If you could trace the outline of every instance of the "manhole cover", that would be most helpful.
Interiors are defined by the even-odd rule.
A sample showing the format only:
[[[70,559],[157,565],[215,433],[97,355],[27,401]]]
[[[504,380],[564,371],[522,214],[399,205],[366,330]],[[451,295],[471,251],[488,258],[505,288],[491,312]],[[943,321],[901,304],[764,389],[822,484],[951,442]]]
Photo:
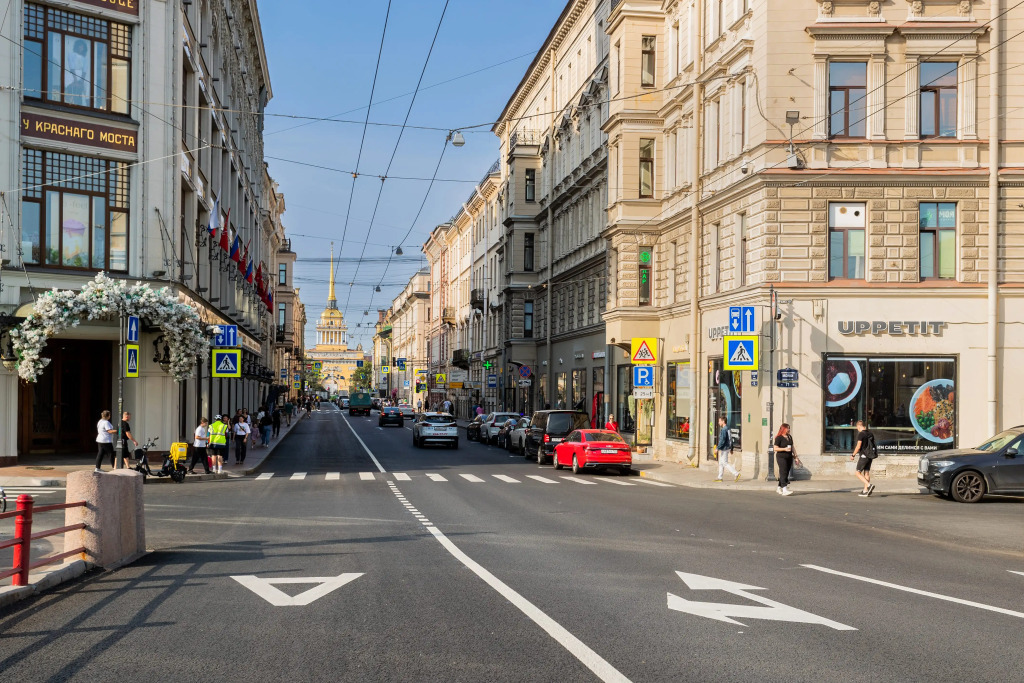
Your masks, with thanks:
[[[54,467],[46,466],[29,466],[25,469],[32,470],[51,470],[55,469]]]

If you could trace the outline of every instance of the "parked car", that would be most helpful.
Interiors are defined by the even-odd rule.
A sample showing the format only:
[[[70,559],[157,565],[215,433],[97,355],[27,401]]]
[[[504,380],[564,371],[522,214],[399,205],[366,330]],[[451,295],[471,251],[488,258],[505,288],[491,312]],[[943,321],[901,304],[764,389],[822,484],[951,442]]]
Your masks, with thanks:
[[[379,397],[375,397],[371,399],[371,409],[376,410],[380,410],[381,406],[381,401]]]
[[[345,409],[349,408],[350,402],[349,398],[342,398],[341,401],[341,408]]]
[[[553,455],[554,449],[562,440],[572,432],[579,429],[588,429],[590,425],[589,416],[584,412],[578,412],[570,410],[545,410],[534,413],[526,433],[524,456],[528,459],[536,459],[539,464],[543,464]]]
[[[498,432],[502,425],[509,419],[519,419],[520,414],[513,412],[495,412],[488,415],[481,429],[482,441],[490,445],[496,445]]]
[[[404,418],[398,407],[384,407],[380,412],[378,422],[379,427],[384,427],[390,423],[399,427],[404,427]]]
[[[349,402],[349,415],[352,416],[359,414],[366,415],[370,415],[371,399],[369,393],[365,392],[357,392],[351,395]]]
[[[517,453],[524,454],[525,441],[526,431],[529,427],[530,421],[530,417],[523,417],[518,420],[510,435],[507,446],[508,450]]]
[[[481,437],[482,426],[487,416],[483,414],[479,414],[474,417],[466,427],[468,441],[479,441]]]
[[[458,448],[459,439],[457,423],[454,417],[448,413],[428,412],[419,415],[412,428],[413,434],[413,445],[418,448],[431,444],[442,443],[447,444],[453,448]]]
[[[564,466],[570,467],[576,475],[585,469],[615,469],[625,476],[631,474],[631,448],[618,433],[610,430],[582,429],[572,432],[554,448],[553,461],[554,468],[558,470]]]
[[[999,433],[975,448],[937,451],[920,458],[917,479],[919,485],[942,497],[948,497],[960,503],[977,503],[987,495],[1024,496],[1024,426],[1017,426]]]
[[[511,441],[511,433],[518,422],[519,418],[507,418],[499,427],[495,440],[496,445],[507,450],[509,447],[508,445]]]
[[[404,419],[411,419],[415,418],[415,413],[413,408],[410,404],[403,402],[398,405],[398,409],[399,409]]]

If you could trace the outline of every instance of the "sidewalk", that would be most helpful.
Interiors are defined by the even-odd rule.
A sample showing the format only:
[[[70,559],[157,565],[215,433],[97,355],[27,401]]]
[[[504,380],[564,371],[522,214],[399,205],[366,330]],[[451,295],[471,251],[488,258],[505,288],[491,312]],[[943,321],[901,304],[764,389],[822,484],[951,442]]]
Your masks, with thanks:
[[[94,458],[90,457],[84,462],[80,461],[75,464],[54,464],[57,460],[41,464],[0,467],[0,486],[11,488],[28,487],[65,487],[68,473],[78,471],[92,471],[94,467]],[[248,448],[245,462],[241,465],[234,465],[233,444],[229,448],[229,462],[225,462],[224,472],[220,474],[206,474],[199,471],[195,474],[186,476],[185,482],[223,479],[249,475],[256,471],[296,425],[305,413],[301,410],[292,420],[292,424],[283,423],[278,437],[274,438],[268,448]],[[147,485],[153,484],[172,483],[171,477],[147,477]],[[161,463],[150,460],[150,466],[158,468]],[[103,471],[110,471],[106,466]]]

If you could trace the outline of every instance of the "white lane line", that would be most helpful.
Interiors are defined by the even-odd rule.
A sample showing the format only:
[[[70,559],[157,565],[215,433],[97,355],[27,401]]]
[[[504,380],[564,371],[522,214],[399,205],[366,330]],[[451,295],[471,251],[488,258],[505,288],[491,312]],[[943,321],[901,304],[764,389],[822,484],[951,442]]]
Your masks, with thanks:
[[[558,482],[554,480],[542,476],[536,475],[525,475],[529,478],[538,481],[542,483],[553,484],[557,484]]]
[[[326,475],[326,480],[329,481],[340,480],[340,472],[327,472]]]
[[[356,432],[346,415],[342,414],[343,419],[349,427],[355,437],[369,457],[370,457],[381,473],[386,473],[385,469],[377,459]]]
[[[409,474],[405,473],[394,473],[394,476],[397,481],[410,481],[411,479]]]
[[[480,483],[485,481],[479,477],[475,475],[469,474],[461,474],[459,475],[468,481],[476,483]]]
[[[433,481],[438,482],[445,482],[448,480],[444,476],[434,473],[428,473],[426,476]]]
[[[448,552],[537,624],[585,665],[602,681],[628,682],[630,680],[593,650],[541,610],[464,553],[436,527],[431,526],[427,528]]]
[[[1008,571],[1011,573],[1012,573],[1024,576],[1024,572],[1011,570],[1006,570]]]
[[[559,478],[569,481],[574,482],[579,484],[592,485],[596,485],[595,482],[590,481],[586,481],[577,477],[563,476]]]
[[[293,474],[292,474],[290,478],[292,480],[301,480],[305,479],[307,473],[305,472],[297,472]]]
[[[629,482],[621,481],[617,479],[601,477],[596,480],[599,482],[611,484],[625,486],[633,486],[636,484]]]
[[[926,596],[945,601],[977,608],[1024,619],[1024,613],[940,594],[904,586],[871,578],[843,572],[810,564],[804,564],[800,566],[822,572],[911,593]]]
[[[260,473],[256,478],[256,480],[268,480],[272,478],[274,476],[273,473]]]
[[[508,483],[521,483],[520,481],[510,476],[506,475],[491,475],[495,478]]]
[[[638,480],[642,483],[648,484],[653,486],[666,487],[673,487],[673,485],[661,482],[649,480],[649,479],[642,478]]]
[[[375,480],[374,472],[360,472],[359,475],[360,480],[367,481],[371,481]]]

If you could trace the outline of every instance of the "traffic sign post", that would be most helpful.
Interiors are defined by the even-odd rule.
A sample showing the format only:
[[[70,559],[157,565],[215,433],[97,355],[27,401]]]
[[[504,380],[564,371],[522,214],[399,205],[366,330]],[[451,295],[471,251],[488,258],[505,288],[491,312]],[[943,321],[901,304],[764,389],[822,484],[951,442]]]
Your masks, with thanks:
[[[636,399],[654,399],[654,389],[651,385],[647,387],[634,387],[633,392],[633,397]]]
[[[126,340],[127,342],[136,344],[139,342],[140,322],[138,316],[128,315]]]
[[[633,366],[633,387],[649,387],[653,388],[654,384],[654,366],[644,365],[640,366]],[[633,396],[636,396],[635,391]]]
[[[381,366],[381,372],[386,375],[390,373],[390,366],[386,365],[382,365],[384,366]]]
[[[656,338],[631,338],[631,357],[633,365],[648,364],[653,365],[657,364],[657,359],[658,347]]]
[[[139,378],[139,346],[136,344],[125,344],[125,377],[130,378]]]
[[[751,333],[756,332],[755,323],[755,312],[753,306],[733,306],[729,308],[729,330],[731,334]]]
[[[724,337],[724,349],[723,370],[758,370],[759,337],[755,335],[732,335]]]
[[[238,330],[237,325],[218,325],[221,331],[214,338],[213,346],[218,347],[235,347],[239,346],[238,339]]]
[[[211,377],[241,377],[241,349],[214,349],[212,352]]]
[[[498,380],[498,376],[495,374],[489,374],[487,380],[487,384],[488,388],[497,388]]]
[[[529,378],[532,374],[532,369],[526,365],[522,365],[519,369],[519,373],[521,377],[525,379]]]

